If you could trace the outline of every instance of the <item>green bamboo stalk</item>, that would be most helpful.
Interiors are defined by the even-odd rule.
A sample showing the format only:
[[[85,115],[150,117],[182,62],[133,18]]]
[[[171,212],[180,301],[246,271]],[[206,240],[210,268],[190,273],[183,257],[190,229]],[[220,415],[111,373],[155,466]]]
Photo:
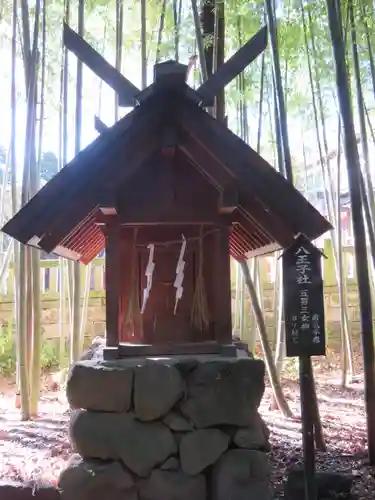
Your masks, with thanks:
[[[0,288],[2,287],[5,280],[8,275],[9,269],[13,255],[14,245],[14,240],[12,240],[9,244],[5,252],[5,254],[1,264],[0,273]]]
[[[27,98],[27,111],[24,165],[21,200],[23,205],[27,202],[31,194],[32,170],[36,162],[35,147],[35,131],[37,84],[38,52],[39,17],[40,13],[40,0],[36,1],[34,22],[33,43],[31,49],[31,43],[29,15],[29,8],[26,0],[21,0],[21,6],[23,29],[24,63]],[[22,419],[30,419],[31,413],[29,367],[32,336],[32,301],[30,265],[30,250],[21,244],[20,255],[20,267],[19,278],[20,282],[19,313],[19,344],[20,366],[21,411]]]
[[[366,13],[367,15],[366,9],[365,2],[359,2],[359,5],[361,13],[361,19],[365,29],[365,34],[367,46],[368,54],[368,61],[369,61],[372,84],[374,96],[375,96],[375,66],[373,53],[371,39],[370,32],[366,18]]]
[[[157,64],[160,62],[160,58],[162,41],[162,36],[164,28],[166,9],[166,0],[163,0],[162,2],[160,18],[159,25],[157,41],[156,54],[155,64]]]
[[[259,329],[260,339],[264,355],[264,359],[272,388],[278,407],[284,416],[289,418],[293,418],[293,415],[287,403],[283,394],[282,388],[278,379],[268,338],[267,331],[263,316],[262,309],[258,300],[256,289],[250,275],[248,264],[244,259],[240,263],[246,285],[250,296],[253,309],[256,316]]]
[[[245,303],[244,282],[242,274],[243,273],[240,273],[239,280],[239,331],[240,339],[243,340],[245,335],[245,327],[246,329],[245,320],[245,316],[244,312],[245,308]],[[250,335],[248,345],[249,343],[249,346],[254,344],[253,340],[254,336],[250,330]]]
[[[336,202],[337,218],[337,225],[336,229],[338,249],[342,250],[338,252],[337,259],[338,271],[343,278],[339,286],[341,285],[341,293],[339,293],[341,323],[343,324],[346,320],[344,312],[346,307],[346,303],[345,299],[346,295],[346,281],[344,277],[342,242],[341,213],[340,195],[341,187],[341,162],[340,137],[341,121],[339,116],[338,127],[339,132],[338,137],[337,173],[337,181],[336,186],[337,198]],[[341,357],[342,387],[345,387],[347,382],[348,358],[348,348],[346,336],[341,331]],[[352,371],[350,375],[354,375]]]
[[[81,352],[81,334],[80,330],[81,322],[81,266],[79,262],[74,262],[73,265],[72,315],[72,325],[70,351],[70,364],[75,363],[79,359]],[[82,116],[82,77],[83,69],[82,62],[77,58],[76,102],[75,129],[75,152],[76,156],[80,152],[81,148]],[[84,0],[79,0],[78,13],[78,32],[82,37],[84,34]]]
[[[16,67],[17,45],[17,23],[18,19],[17,12],[18,9],[17,0],[13,0],[12,17],[11,69],[11,91],[10,95],[11,109],[11,129],[10,152],[10,172],[11,192],[12,214],[16,213],[18,208],[17,189],[17,171],[16,167],[17,163],[16,152],[16,111],[17,107],[16,86]],[[16,346],[16,387],[17,393],[21,393],[20,368],[20,362],[21,358],[19,350],[19,317],[18,313],[19,309],[19,296],[20,298],[18,275],[19,277],[19,267],[20,263],[19,252],[20,247],[18,242],[14,242],[14,260],[14,305],[13,312],[16,331],[16,338],[15,342]]]
[[[64,259],[60,257],[59,262],[59,287],[60,291],[59,298],[59,363],[60,371],[64,366],[65,362],[66,340],[65,334],[66,314],[66,293],[65,264]]]
[[[142,85],[142,89],[145,89],[147,86],[147,44],[146,39],[147,41],[146,34],[147,27],[146,6],[146,0],[141,0],[141,69]]]
[[[18,336],[18,353],[19,375],[21,406],[21,416],[22,420],[28,420],[30,417],[29,384],[27,356],[27,338],[26,334],[27,330],[26,307],[26,300],[19,300],[18,326],[17,330]],[[26,271],[26,249],[23,245],[20,247],[19,258],[19,279],[16,280],[19,282],[19,297],[26,297],[27,290]]]
[[[9,179],[10,162],[11,158],[9,152],[7,155],[6,161],[1,188],[0,209],[0,223],[2,227],[4,220],[4,210],[7,190]],[[2,231],[0,234],[0,251],[1,259],[3,259],[5,249],[4,244],[4,234]]]
[[[116,47],[115,66],[118,71],[121,72],[122,55],[123,21],[123,0],[116,0]],[[115,110],[115,122],[119,121],[118,120],[119,114],[119,98],[117,93],[115,93],[115,104],[114,102]],[[105,42],[105,35],[103,38],[103,46]],[[99,96],[100,99],[100,93]]]
[[[31,416],[36,416],[38,413],[38,405],[40,389],[41,369],[41,351],[42,347],[41,324],[40,299],[40,252],[33,248],[31,251],[31,277],[32,285],[31,290],[33,307],[32,322],[33,320],[32,331],[31,362],[30,389],[30,408]],[[46,24],[47,6],[44,0],[42,10],[42,50],[40,96],[39,135],[38,148],[38,160],[33,164],[34,168],[30,175],[30,187],[31,195],[34,196],[38,191],[40,187],[40,167],[42,156],[43,141],[44,121],[44,99],[45,83],[46,61]],[[39,21],[39,13],[35,15]]]
[[[332,1],[326,0],[330,34],[335,65],[336,86],[343,128],[343,140],[348,171],[349,187],[352,207],[354,235],[360,305],[360,311],[365,373],[365,397],[366,403],[369,459],[371,464],[375,464],[375,381],[374,377],[375,363],[371,293],[367,255],[365,226],[362,212],[361,175],[359,155],[356,140],[348,74],[345,58],[345,46],[340,28],[338,11]]]
[[[308,12],[309,26],[310,30],[315,72],[315,87],[312,70],[303,5],[301,2],[301,7],[304,35],[309,75],[309,79],[311,91],[316,135],[320,161],[320,167],[325,188],[324,193],[324,199],[328,215],[335,229],[338,225],[338,219],[340,216],[340,212],[336,212],[334,206],[334,185],[330,165],[331,162],[328,151],[328,144],[322,94],[317,71],[317,67],[315,41],[312,18],[309,9]],[[340,314],[342,318],[341,325],[341,338],[343,343],[346,347],[346,352],[345,356],[348,361],[349,375],[353,376],[353,359],[352,346],[350,337],[348,316],[346,310],[346,299],[343,274],[339,263],[340,255],[342,251],[337,238],[337,231],[334,229],[330,233],[330,237],[332,244],[334,264],[336,273],[340,304]],[[318,107],[319,105],[323,143],[325,154],[324,160],[319,131]],[[317,95],[318,106],[316,101],[315,95]],[[343,376],[346,381],[346,373]],[[336,196],[340,197],[339,191]]]
[[[64,47],[63,40],[61,40],[61,60],[60,83],[59,118],[59,143],[58,170],[60,171],[67,162],[67,139],[66,135],[67,125],[67,83],[68,59],[67,61],[68,52]],[[59,367],[61,371],[64,367],[65,363],[66,345],[66,309],[67,269],[65,258],[59,257],[59,267],[58,271],[59,275]],[[69,22],[69,0],[64,6],[65,21]]]
[[[26,307],[26,320],[27,328],[26,326],[27,350],[27,368],[29,379],[29,395],[30,397],[31,377],[31,367],[32,353],[33,331],[33,303],[32,290],[31,257],[31,248],[27,246],[26,249],[26,274],[27,286],[26,284],[27,293],[25,297]]]
[[[281,259],[278,259],[280,253],[277,253],[276,270],[277,282],[275,278],[275,285],[278,284],[277,288],[279,292],[277,296],[277,301],[274,307],[274,311],[277,311],[276,343],[275,359],[276,369],[279,379],[281,376],[284,364],[285,348],[285,327],[283,319],[283,299],[282,274],[282,263]]]
[[[359,118],[361,142],[363,157],[363,162],[364,178],[367,190],[366,190],[372,217],[372,229],[374,232],[375,201],[374,190],[371,176],[370,165],[369,150],[367,134],[365,109],[364,108],[364,99],[361,80],[360,69],[360,65],[357,42],[357,38],[355,22],[354,9],[352,0],[348,0],[348,5],[350,20],[353,58],[354,74],[356,86],[357,108]]]
[[[259,329],[257,321],[256,316],[252,307],[250,307],[249,311],[249,315],[248,326],[245,322],[245,316],[243,321],[244,327],[247,326],[246,340],[247,340],[249,351],[254,354],[256,349],[256,345],[257,337],[259,333]],[[241,278],[242,286],[241,291],[243,299],[242,298],[243,309],[242,313],[244,317],[245,309],[245,281],[242,271],[241,273]],[[255,259],[250,259],[249,266],[250,275],[254,281],[255,278],[256,269],[255,266],[256,262]],[[241,338],[245,338],[245,330]]]
[[[33,330],[31,356],[30,396],[30,408],[31,416],[37,416],[38,412],[38,405],[40,389],[41,371],[41,355],[42,343],[40,317],[40,252],[36,249],[31,249],[32,281],[33,313]]]
[[[89,302],[90,290],[91,279],[92,265],[91,261],[86,267],[86,272],[84,292],[83,305],[82,310],[80,330],[80,335],[81,343],[80,348],[82,353],[84,345],[84,337],[87,319],[88,306]]]
[[[239,303],[239,289],[240,271],[239,267],[235,261],[235,293],[233,323],[233,333],[236,333],[239,329],[240,320]]]
[[[205,82],[208,77],[207,69],[205,57],[204,44],[203,36],[202,35],[198,11],[197,0],[191,0],[193,15],[197,45],[199,57],[202,81]]]
[[[66,280],[67,278],[67,293],[69,312],[69,324],[71,337],[70,340],[70,344],[72,344],[73,321],[73,293],[74,285],[73,266],[73,262],[70,260],[68,260],[67,263]]]

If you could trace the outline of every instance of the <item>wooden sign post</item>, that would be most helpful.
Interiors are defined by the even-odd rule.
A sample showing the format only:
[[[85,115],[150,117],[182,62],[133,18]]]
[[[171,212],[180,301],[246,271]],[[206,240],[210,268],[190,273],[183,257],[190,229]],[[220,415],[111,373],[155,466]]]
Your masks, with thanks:
[[[313,382],[312,373],[311,356],[325,356],[325,331],[323,283],[321,269],[321,261],[322,253],[303,235],[299,235],[294,242],[282,255],[283,269],[284,301],[284,309],[286,340],[286,356],[291,357],[299,356],[299,365],[303,443],[305,479],[305,500],[317,500],[315,461],[314,432],[314,411],[312,393]]]

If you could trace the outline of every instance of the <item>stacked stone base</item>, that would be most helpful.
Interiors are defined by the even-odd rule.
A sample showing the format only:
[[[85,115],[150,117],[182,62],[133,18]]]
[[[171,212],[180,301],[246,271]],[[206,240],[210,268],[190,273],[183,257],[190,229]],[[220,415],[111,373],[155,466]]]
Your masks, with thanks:
[[[272,499],[267,454],[269,450],[268,430],[257,411],[264,391],[264,362],[247,358],[216,358],[206,356],[193,358],[137,359],[110,361],[81,361],[73,367],[67,385],[68,401],[76,409],[70,421],[70,439],[76,453],[66,470],[61,475],[59,484],[63,500],[88,500],[100,499],[113,500],[266,500]]]

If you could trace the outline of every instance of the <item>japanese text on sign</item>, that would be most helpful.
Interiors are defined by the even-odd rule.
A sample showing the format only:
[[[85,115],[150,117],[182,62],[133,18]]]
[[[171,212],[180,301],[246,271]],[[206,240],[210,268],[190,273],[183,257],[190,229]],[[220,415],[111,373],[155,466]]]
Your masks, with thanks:
[[[313,343],[319,344],[321,340],[320,323],[320,316],[317,314],[313,314],[312,317],[312,330],[313,340],[312,338]]]
[[[298,339],[299,333],[298,326],[297,321],[298,323],[298,316],[293,316],[292,319],[292,328],[291,333],[292,341],[294,344],[298,344]]]
[[[308,290],[306,289],[301,289],[299,293],[300,297],[300,318],[301,330],[309,330],[310,328],[310,314],[308,306],[309,302]]]
[[[304,247],[300,247],[296,252],[297,257],[296,266],[296,280],[299,285],[306,284],[311,284],[311,276],[310,274],[312,270],[311,265],[309,258],[310,253]]]
[[[285,297],[284,308],[287,333],[287,357],[306,355],[310,356],[325,355],[324,306],[323,283],[321,275],[321,253],[305,236],[301,235],[296,238],[295,242],[283,255],[283,280],[285,288]]]
[[[299,289],[300,307],[300,327],[301,331],[311,331],[313,339],[313,343],[320,343],[320,318],[318,314],[314,314],[310,315],[309,306],[309,292],[307,288]],[[299,285],[311,284],[311,272],[312,270],[309,258],[310,252],[301,246],[295,253],[297,257],[296,262],[296,280]],[[293,323],[292,338],[294,343],[298,342],[297,317],[293,316]]]
[[[302,285],[311,284],[311,273],[312,269],[309,257],[311,253],[302,246],[298,248],[295,254],[297,256],[296,263],[296,280],[298,285]],[[300,325],[301,331],[309,331],[310,329],[309,295],[307,287],[299,290],[300,308]]]

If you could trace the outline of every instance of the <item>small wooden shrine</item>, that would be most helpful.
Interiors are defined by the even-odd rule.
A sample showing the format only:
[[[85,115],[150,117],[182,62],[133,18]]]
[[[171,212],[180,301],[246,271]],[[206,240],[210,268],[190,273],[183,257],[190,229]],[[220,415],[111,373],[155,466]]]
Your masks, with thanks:
[[[155,82],[138,95],[136,108],[110,128],[102,125],[100,134],[95,141],[80,153],[49,182],[4,226],[3,231],[22,243],[87,264],[105,247],[106,322],[107,326],[107,356],[149,355],[223,352],[232,355],[230,257],[241,259],[263,254],[288,246],[299,232],[312,240],[330,229],[330,225],[294,187],[250,147],[202,108],[196,92],[185,83],[186,66],[170,61],[155,66]]]

